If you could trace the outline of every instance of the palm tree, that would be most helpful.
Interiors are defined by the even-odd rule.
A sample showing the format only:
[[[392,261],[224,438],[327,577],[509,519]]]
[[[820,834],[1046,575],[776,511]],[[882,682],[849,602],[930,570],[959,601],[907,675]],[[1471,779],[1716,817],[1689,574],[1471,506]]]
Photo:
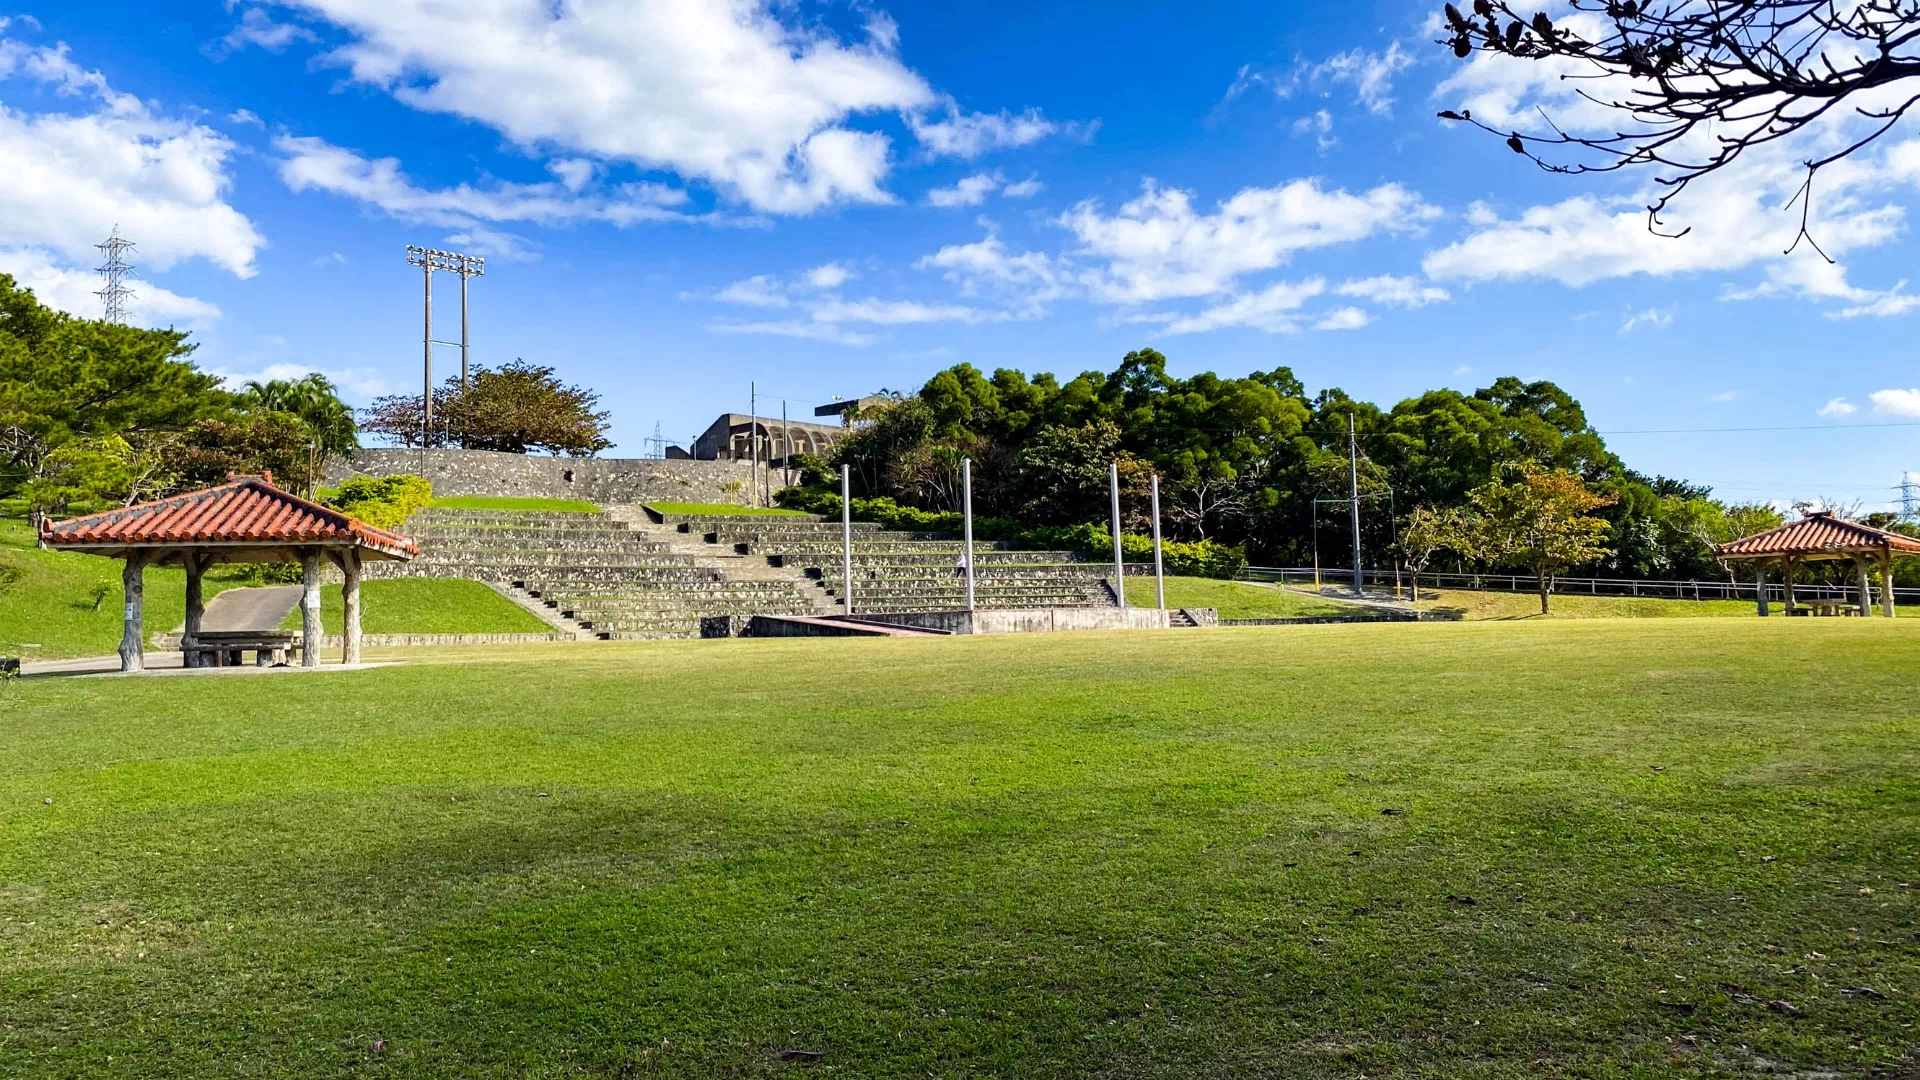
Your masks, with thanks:
[[[309,458],[305,493],[311,496],[327,461],[334,457],[343,456],[358,447],[358,431],[352,409],[339,399],[336,388],[326,377],[317,372],[298,380],[270,380],[264,383],[252,381],[245,384],[238,395],[243,409],[286,413],[299,419],[309,432]]]

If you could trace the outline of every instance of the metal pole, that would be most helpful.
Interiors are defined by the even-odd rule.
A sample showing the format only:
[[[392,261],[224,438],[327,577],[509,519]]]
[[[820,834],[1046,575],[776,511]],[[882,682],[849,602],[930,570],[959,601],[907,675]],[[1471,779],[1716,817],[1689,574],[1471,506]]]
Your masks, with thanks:
[[[1356,596],[1364,596],[1362,573],[1359,502],[1359,494],[1357,488],[1357,443],[1354,416],[1349,413],[1351,522],[1353,533],[1353,552],[1354,592]]]
[[[1119,489],[1117,467],[1117,462],[1111,462],[1110,467],[1110,488],[1112,512],[1112,536],[1115,574],[1114,589],[1119,607],[1124,608],[1128,606],[1125,594]]]
[[[461,274],[461,323],[462,331],[461,354],[461,388],[464,393],[469,385],[469,350],[470,344],[468,314],[468,261],[463,256]]]
[[[758,507],[759,503],[759,472],[757,406],[757,384],[750,382],[750,506]]]
[[[783,399],[782,406],[783,438],[786,443],[786,453],[783,457],[783,487],[791,485],[791,478],[790,459],[793,452],[793,442],[789,425],[787,402]]]
[[[971,497],[971,458],[963,458],[963,469],[964,568],[966,609],[973,612],[976,606],[975,592],[973,515]]]
[[[432,399],[432,376],[431,363],[433,342],[432,335],[432,292],[431,288],[433,268],[431,258],[426,258],[423,265],[424,283],[424,343],[423,378],[424,384],[422,446],[426,446],[431,436],[433,404]]]
[[[1153,539],[1157,605],[1159,609],[1165,610],[1166,606],[1163,566],[1158,474],[1154,473],[1151,480],[1152,533]]]
[[[841,469],[843,544],[843,598],[847,616],[854,614],[852,563],[851,529],[850,466],[843,464]]]

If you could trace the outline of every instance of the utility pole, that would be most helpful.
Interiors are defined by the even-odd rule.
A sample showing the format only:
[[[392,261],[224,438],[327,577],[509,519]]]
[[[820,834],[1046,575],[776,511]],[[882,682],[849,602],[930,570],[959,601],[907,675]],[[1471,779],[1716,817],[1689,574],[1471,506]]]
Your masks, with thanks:
[[[1349,413],[1351,523],[1353,534],[1353,586],[1356,597],[1365,595],[1363,587],[1359,508],[1360,500],[1357,483],[1357,441],[1354,416]]]
[[[750,506],[759,506],[759,450],[757,411],[757,383],[750,381]]]
[[[1165,610],[1166,606],[1164,583],[1159,491],[1159,479],[1157,472],[1152,475],[1151,490],[1151,509],[1153,521],[1153,539],[1157,605],[1160,610]]]
[[[786,453],[782,456],[783,468],[783,488],[791,485],[791,473],[790,460],[793,450],[793,442],[789,428],[788,411],[788,403],[783,399],[782,411],[783,438],[786,444]]]
[[[96,293],[103,301],[103,322],[115,325],[126,325],[128,303],[136,294],[125,285],[125,279],[134,276],[134,267],[126,261],[125,255],[134,249],[134,243],[121,237],[116,223],[108,241],[95,246],[105,255],[105,263],[97,269],[106,286]]]
[[[436,342],[433,337],[432,302],[432,275],[436,270],[458,273],[462,279],[461,304],[462,340],[459,344],[461,351],[461,385],[463,392],[468,386],[468,349],[467,282],[470,277],[483,276],[485,258],[409,245],[406,250],[408,264],[423,269],[423,410],[422,447],[427,447],[433,427],[433,397],[432,358],[434,344],[456,344],[451,342]]]
[[[850,477],[850,466],[843,464],[841,468],[843,596],[845,614],[850,616],[854,614],[852,557]]]
[[[971,497],[971,458],[963,458],[963,478],[964,566],[966,608],[970,612],[974,611],[976,606],[975,596],[974,543],[972,502]]]
[[[1115,574],[1114,589],[1119,608],[1128,607],[1125,594],[1119,487],[1117,468],[1117,461],[1110,464],[1110,485],[1112,516],[1112,534]]]

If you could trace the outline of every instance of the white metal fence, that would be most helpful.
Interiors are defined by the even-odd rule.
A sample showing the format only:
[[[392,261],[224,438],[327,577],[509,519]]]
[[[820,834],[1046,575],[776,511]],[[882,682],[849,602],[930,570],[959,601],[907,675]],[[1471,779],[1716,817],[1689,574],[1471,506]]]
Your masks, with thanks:
[[[1624,596],[1692,600],[1729,600],[1756,601],[1754,583],[1719,580],[1654,580],[1557,577],[1552,578],[1554,594],[1566,595]],[[1522,574],[1466,574],[1423,572],[1418,580],[1423,588],[1535,592],[1538,584],[1533,576]],[[1353,574],[1350,569],[1249,567],[1244,576],[1248,579],[1311,586],[1316,582],[1351,585]],[[1795,583],[1796,601],[1830,600],[1856,604],[1860,601],[1858,587]],[[1366,586],[1384,591],[1409,589],[1412,579],[1408,571],[1364,571]],[[1896,587],[1893,591],[1897,606],[1920,604],[1920,588]],[[1784,585],[1776,579],[1766,583],[1767,596],[1770,602],[1784,602]]]

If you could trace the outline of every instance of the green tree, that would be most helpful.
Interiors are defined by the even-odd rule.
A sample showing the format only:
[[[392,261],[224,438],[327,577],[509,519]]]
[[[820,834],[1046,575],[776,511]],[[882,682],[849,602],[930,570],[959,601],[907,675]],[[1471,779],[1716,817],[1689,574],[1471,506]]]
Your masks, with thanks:
[[[598,395],[588,389],[561,382],[553,368],[516,360],[497,369],[473,367],[468,386],[463,389],[457,376],[451,377],[434,395],[434,430],[423,431],[423,395],[393,395],[377,399],[361,418],[365,430],[391,436],[406,446],[445,446],[516,453],[538,452],[589,457],[613,445],[606,437],[608,413],[597,409]]]
[[[40,462],[37,474],[21,486],[19,491],[35,521],[44,516],[60,516],[76,504],[119,501],[128,494],[140,467],[139,456],[125,439],[116,435],[97,438],[77,438],[68,440],[47,453]]]
[[[1470,555],[1491,563],[1524,567],[1536,575],[1542,614],[1548,614],[1552,575],[1563,568],[1589,562],[1609,554],[1603,541],[1609,532],[1609,522],[1590,513],[1613,502],[1615,497],[1593,493],[1579,476],[1566,469],[1548,469],[1527,461],[1508,468],[1514,482],[1497,479],[1469,493],[1472,512],[1463,538]]]
[[[174,431],[231,408],[232,396],[219,389],[219,378],[202,372],[188,359],[194,349],[182,331],[144,329],[76,318],[47,308],[9,276],[0,273],[0,494],[7,494],[42,473],[42,458],[72,439],[97,439],[139,431]]]
[[[1467,520],[1459,510],[1452,508],[1434,509],[1422,506],[1412,509],[1399,529],[1399,545],[1405,565],[1410,572],[1413,602],[1419,602],[1419,578],[1434,557],[1441,550],[1471,550]]]
[[[289,413],[261,412],[200,421],[167,448],[168,465],[183,488],[199,488],[221,484],[231,474],[259,475],[271,473],[277,486],[295,490],[312,489],[315,478],[310,471],[309,432],[305,424]]]
[[[324,476],[327,463],[350,453],[358,447],[358,430],[352,409],[341,401],[333,384],[321,374],[313,373],[301,379],[246,383],[237,396],[239,407],[252,412],[280,412],[296,418],[308,431],[307,494],[311,495],[319,477]]]

